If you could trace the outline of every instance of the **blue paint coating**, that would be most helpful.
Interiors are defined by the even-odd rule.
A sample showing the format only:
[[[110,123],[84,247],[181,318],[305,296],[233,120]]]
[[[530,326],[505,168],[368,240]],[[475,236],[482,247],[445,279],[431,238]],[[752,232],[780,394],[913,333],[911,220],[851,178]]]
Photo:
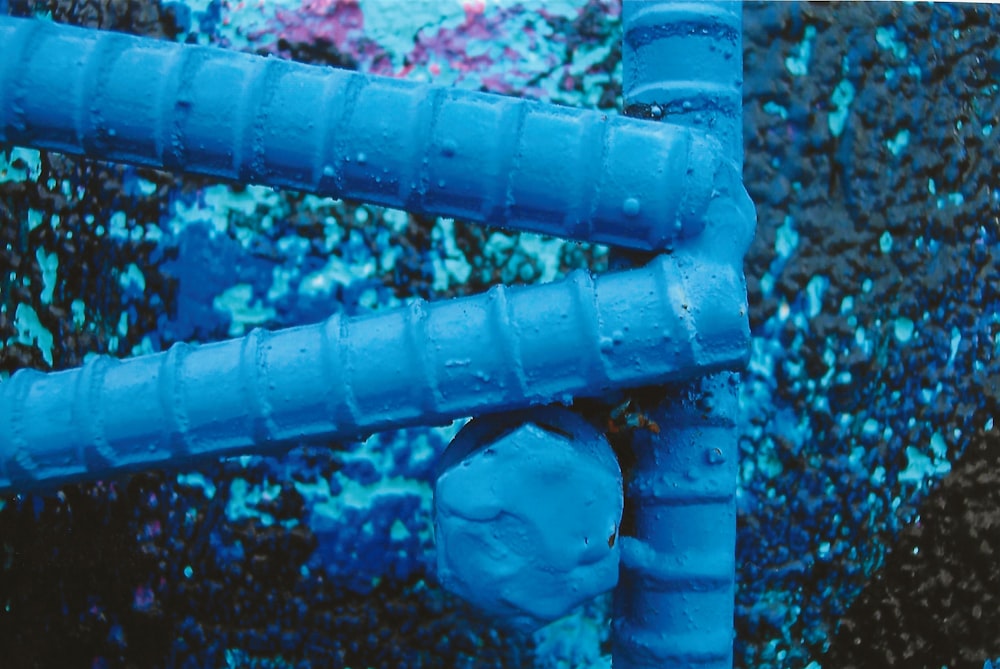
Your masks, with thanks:
[[[626,518],[631,520],[634,535],[622,537],[622,576],[615,598],[613,630],[614,667],[731,667],[735,577],[736,489],[738,454],[734,425],[738,409],[738,378],[730,375],[713,375],[671,398],[648,416],[660,426],[660,434],[641,430],[633,440],[632,449],[637,459],[628,483]]]
[[[610,390],[697,376],[711,371],[743,367],[748,353],[749,334],[741,269],[679,255],[658,257],[643,268],[596,277],[578,271],[562,282],[512,289],[497,285],[484,295],[429,303],[418,301],[407,307],[352,320],[337,314],[321,324],[272,333],[256,329],[244,338],[202,346],[175,344],[168,352],[122,361],[96,356],[81,368],[49,374],[22,369],[0,387],[0,489],[107,475],[112,472],[235,453],[284,450],[304,440],[345,439],[394,427],[444,423],[460,417],[604,394]]]
[[[713,279],[705,279],[705,285],[699,285],[697,290],[688,291],[681,281],[679,285],[676,281],[661,281],[657,288],[662,294],[663,304],[669,304],[671,315],[679,322],[686,323],[684,311],[693,310],[702,323],[718,323],[720,316],[723,320],[736,318],[737,311],[742,318],[745,313],[745,301],[742,297],[742,282],[738,272],[732,274],[729,267],[717,267],[722,254],[712,262],[705,262],[701,253],[705,247],[704,243],[692,250],[698,251],[690,255],[684,254],[677,255],[677,261],[662,259],[656,262],[672,266],[675,261],[679,274],[696,273]],[[233,372],[236,376],[245,375],[239,380],[245,388],[249,385],[248,397],[251,407],[248,417],[250,423],[255,424],[256,432],[253,436],[258,439],[263,434],[263,442],[257,441],[259,447],[262,443],[272,441],[273,426],[267,424],[275,417],[270,412],[272,407],[269,398],[262,399],[256,396],[253,386],[263,387],[270,379],[260,370],[249,370],[244,363],[244,356],[259,358],[260,367],[265,367],[270,360],[267,354],[260,354],[265,340],[270,343],[274,340],[264,334],[256,333],[242,343],[238,362],[234,367],[239,367],[238,371]],[[729,215],[737,221],[737,228],[745,221],[731,205],[723,200],[724,207],[720,208],[718,199],[707,204],[700,213],[693,209],[690,219],[694,226],[689,231],[683,227],[683,222],[687,217],[675,215],[674,220],[678,227],[668,234],[673,237],[663,236],[658,247],[655,243],[649,248],[658,248],[671,244],[673,239],[687,235],[693,236],[702,230],[701,225],[708,219],[723,219]],[[739,326],[733,329],[738,335],[734,338],[731,333],[713,332],[712,327],[699,327],[693,317],[687,320],[687,325],[692,337],[697,340],[697,347],[703,353],[713,351],[724,356],[731,354],[729,347],[741,338]],[[174,435],[175,439],[169,436],[165,438],[172,443],[168,450],[171,456],[178,455],[180,460],[193,455],[192,445],[204,446],[203,442],[199,443],[199,436],[193,431],[188,431],[189,406],[171,416],[169,421],[174,421],[176,425],[168,425],[166,432],[175,426],[179,426],[178,434]],[[628,553],[625,564],[634,572],[645,572],[647,576],[655,571],[655,562],[659,555],[656,548],[631,539],[627,544]],[[613,198],[613,205],[619,208],[615,215],[617,227],[620,223],[617,219],[624,217],[626,222],[638,221],[640,229],[643,217],[648,214],[648,202],[642,198],[626,192],[624,199]],[[108,461],[101,461],[102,457],[108,454],[102,447],[108,446],[106,437],[101,434],[105,426],[106,415],[95,415],[91,421],[84,420],[84,431],[97,436],[91,447],[83,446],[80,450],[91,457],[100,465],[107,465]],[[85,396],[90,391],[95,391],[95,396],[83,402],[83,408],[104,406],[105,402],[98,399],[96,395],[107,387],[106,378],[102,372],[94,372],[88,375],[86,368],[79,372],[79,385],[84,389],[80,392]],[[742,194],[738,184],[738,178],[734,178],[734,171],[726,167],[727,161],[718,161],[721,167],[711,169],[714,189],[719,189],[721,184],[723,197],[738,197]],[[168,386],[161,394],[170,397],[161,398],[163,410],[167,413],[176,410],[179,404],[170,409],[170,401],[185,394],[183,389],[191,379],[183,378],[183,363],[179,363],[178,367],[173,370],[181,382],[173,387]],[[626,325],[620,330],[610,330],[609,335],[597,337],[598,344],[605,352],[619,346],[629,338],[628,331],[630,326]],[[690,166],[699,159],[708,158],[715,162],[718,157],[718,148],[711,146],[712,140],[707,140],[704,150],[693,151],[689,146],[687,154],[697,154],[698,158],[689,162],[683,170],[677,168],[676,173],[691,174],[697,173],[697,169],[691,171]],[[690,365],[682,372],[666,375],[662,378],[682,378],[695,374],[699,374],[708,369],[717,368],[710,365],[703,366]],[[682,193],[683,189],[675,189],[664,197],[670,202],[670,206],[679,209],[689,194]],[[639,171],[630,173],[624,172],[617,176],[630,183],[642,178],[644,172],[655,173],[656,169],[650,169],[648,163]],[[108,146],[115,143],[116,132],[107,131],[106,136],[91,147],[91,155],[98,154],[102,150],[98,145]],[[646,355],[635,355],[630,358],[623,358],[622,362],[616,363],[619,367],[638,366],[644,363]],[[631,234],[629,226],[621,226],[614,234],[620,236],[624,235],[628,237],[623,241],[617,238],[607,240],[625,245],[630,245]],[[725,457],[714,452],[705,456],[709,463],[716,466],[725,462]],[[24,429],[14,431],[12,439],[16,447],[24,444],[23,434]],[[31,463],[19,453],[14,456],[18,462],[11,467],[16,469],[27,462],[30,468]],[[558,229],[557,234],[573,234],[579,227],[579,222],[569,226],[572,230]],[[406,530],[397,532],[396,526],[378,529],[388,529],[391,535],[402,538]],[[331,552],[342,553],[352,545],[356,545],[353,538],[341,547]],[[609,385],[598,377],[597,388],[603,391],[610,387],[620,387],[615,385]],[[701,140],[696,133],[681,133],[690,135],[690,146]],[[558,391],[551,391],[551,399],[561,399],[565,400],[566,396],[559,395]],[[27,421],[19,417],[16,421],[12,419],[12,423],[17,423],[16,427],[21,428]],[[715,244],[718,240],[716,235],[704,235],[710,243]],[[629,300],[624,297],[618,297],[615,302],[628,306]],[[624,386],[641,382],[633,379],[621,382]],[[552,610],[542,611],[542,618],[551,617]],[[128,468],[137,466],[136,460],[122,465]],[[404,337],[409,335],[405,326],[398,330]],[[586,235],[603,234],[602,232],[589,229]],[[542,110],[549,115],[557,115],[556,110]],[[635,315],[637,321],[644,321],[643,313]],[[378,196],[362,193],[362,197],[373,199]],[[190,385],[199,385],[204,381],[195,379]],[[706,514],[707,518],[718,518],[711,511]],[[96,128],[101,129],[99,119],[92,124]],[[380,564],[377,574],[385,572],[384,566]],[[370,157],[365,153],[364,160],[359,161],[366,164]],[[531,117],[529,112],[522,113],[529,122]],[[225,356],[216,356],[217,361],[226,361]],[[414,209],[408,200],[402,205]],[[593,386],[588,385],[591,390],[581,391],[581,395],[593,390]],[[253,178],[261,178],[258,172],[253,172]],[[364,472],[359,470],[356,474],[360,477],[364,477]],[[734,246],[739,250],[741,243],[737,240]],[[725,277],[720,283],[717,279],[720,274]],[[96,89],[97,98],[101,98],[101,91]],[[311,386],[311,390],[318,390],[318,384]],[[428,413],[418,420],[428,420]],[[546,380],[546,374],[542,373],[539,378]],[[566,197],[566,202],[572,205],[571,198]],[[183,354],[177,354],[174,359],[179,360]],[[545,142],[539,142],[539,146],[545,148]],[[251,152],[258,156],[255,146]],[[117,159],[124,159],[120,156],[109,155]],[[173,365],[167,365],[162,371],[169,369]],[[236,389],[238,383],[232,383],[232,388]],[[238,174],[236,178],[249,178]],[[520,362],[515,354],[515,364]],[[180,445],[180,450],[170,450]],[[81,403],[76,403],[75,407],[79,409]],[[737,296],[735,302],[729,297]],[[251,170],[256,170],[257,166],[251,166]],[[716,178],[721,172],[725,176]],[[461,328],[456,328],[460,331],[469,333]],[[360,156],[354,156],[357,163]],[[26,394],[32,394],[30,387]],[[448,152],[448,148],[444,147],[443,152]],[[630,149],[629,153],[639,153]],[[378,183],[378,175],[373,180]],[[245,349],[250,349],[250,353],[245,353]],[[102,409],[94,414],[102,414]],[[742,346],[745,350],[745,337]],[[666,127],[657,124],[657,128]],[[203,374],[206,370],[197,370]],[[445,99],[445,94],[438,96]],[[427,197],[423,192],[420,197]],[[517,340],[518,346],[523,341]],[[254,414],[259,409],[261,414]],[[231,355],[228,361],[234,360]],[[722,366],[733,366],[731,363]],[[507,408],[504,404],[499,408]],[[739,309],[732,308],[735,304]],[[459,118],[462,122],[468,120]],[[269,124],[271,119],[265,119]],[[178,148],[175,153],[181,153]],[[643,585],[649,585],[647,580]],[[674,339],[670,336],[667,341]],[[93,114],[100,114],[95,110]],[[282,184],[278,185],[295,185],[293,184]],[[714,215],[707,215],[710,211]],[[167,354],[166,361],[171,354]],[[436,392],[437,388],[430,388]],[[738,277],[734,282],[733,277]],[[276,393],[280,392],[271,388]],[[677,355],[676,349],[673,355]],[[619,488],[619,500],[621,495]],[[739,240],[746,236],[742,235]],[[737,354],[737,358],[742,356]],[[287,389],[287,385],[282,388]],[[98,457],[94,457],[95,452]]]
[[[623,4],[623,93],[626,109],[635,103],[655,106],[661,111],[653,117],[703,129],[723,143],[727,156],[731,156],[736,164],[742,164],[741,95],[743,74],[742,61],[741,5],[734,2],[667,3],[625,0]]]
[[[580,604],[614,587],[618,580],[620,543],[617,539],[623,504],[622,477],[616,457],[604,436],[576,414],[556,406],[475,419],[462,430],[442,457],[435,489],[435,536],[438,552],[438,577],[444,586],[489,613],[526,632],[565,615]]]
[[[739,171],[704,134],[681,126],[655,125],[595,112],[306,65],[207,48],[58,26],[48,22],[0,18],[0,141],[113,160],[356,199],[414,212],[459,217],[492,225],[649,250],[674,247],[702,232],[709,207],[720,198],[739,199],[748,212]]]
[[[665,399],[648,415],[660,430],[636,432],[630,447],[636,460],[626,486],[625,525],[632,530],[623,536],[621,584],[616,592],[612,640],[615,669],[651,669],[666,666],[729,669],[733,666],[733,626],[735,591],[736,496],[738,467],[738,377],[717,373],[685,386],[665,388]],[[735,165],[742,165],[742,3],[679,3],[626,0],[623,4],[623,94],[626,110],[647,109],[649,117],[711,130]],[[718,227],[706,230],[701,240],[707,252],[725,240],[734,245],[737,257],[725,255],[742,273],[742,258],[753,231],[737,225],[732,236],[721,235]],[[741,285],[733,289],[741,295],[746,289]]]

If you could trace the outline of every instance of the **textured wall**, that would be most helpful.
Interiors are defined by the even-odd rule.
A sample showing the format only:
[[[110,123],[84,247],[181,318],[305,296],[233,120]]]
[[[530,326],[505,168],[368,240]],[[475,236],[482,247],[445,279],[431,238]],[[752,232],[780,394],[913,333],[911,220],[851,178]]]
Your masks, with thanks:
[[[998,434],[1000,191],[992,171],[1000,114],[1000,13],[991,7],[887,4],[813,5],[752,3],[744,7],[746,182],[758,206],[758,231],[747,265],[755,352],[744,383],[736,658],[743,667],[972,667],[1000,655],[1000,611],[994,551],[1000,549],[997,483]],[[608,602],[600,600],[532,638],[497,630],[438,589],[431,574],[429,479],[436,458],[457,426],[384,434],[363,442],[297,450],[283,458],[235,458],[195,472],[154,472],[0,501],[0,645],[10,666],[448,666],[606,667]],[[258,325],[276,328],[397,305],[414,295],[431,299],[480,292],[492,283],[548,282],[577,267],[606,270],[607,249],[263,188],[240,186],[8,147],[0,155],[0,370],[70,368],[95,351],[123,356],[164,349],[173,342],[218,340]],[[614,112],[620,107],[619,5],[614,2],[409,2],[405,13],[391,2],[279,1],[269,2],[7,1],[11,14],[48,14],[52,19],[512,94]],[[644,429],[632,411],[612,418],[616,430]]]

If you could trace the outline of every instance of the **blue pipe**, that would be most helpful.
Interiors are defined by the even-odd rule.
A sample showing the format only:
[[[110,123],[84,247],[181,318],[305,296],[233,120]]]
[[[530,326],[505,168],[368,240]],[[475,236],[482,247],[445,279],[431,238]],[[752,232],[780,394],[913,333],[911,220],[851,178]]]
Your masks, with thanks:
[[[184,45],[23,19],[0,18],[0,142],[53,150],[354,199],[414,212],[456,217],[502,227],[649,250],[673,249],[702,232],[709,206],[720,198],[745,199],[740,174],[705,133],[678,126],[648,124],[614,115],[306,65],[206,47]]]
[[[713,370],[738,368],[745,363],[749,334],[744,302],[740,298],[741,274],[730,267],[662,255],[643,268],[596,277],[580,270],[562,282],[519,288],[494,287],[484,295],[427,303],[347,320],[337,314],[323,323],[271,333],[256,329],[244,338],[200,346],[177,343],[167,352],[123,360],[97,356],[81,368],[52,373],[21,370],[0,385],[0,490],[25,489],[161,465],[178,466],[198,458],[286,449],[308,440],[340,440],[407,425],[442,424],[456,418],[598,395],[611,390],[697,376]]]
[[[627,478],[625,516],[620,580],[615,595],[612,645],[615,669],[692,668],[732,669],[738,438],[735,426],[738,409],[738,376],[724,372],[664,389],[665,399],[648,414],[661,431],[637,431],[631,444],[636,463]],[[742,166],[742,7],[740,2],[685,3],[623,0],[623,93],[626,112],[641,117],[684,124],[713,134],[725,149],[726,158]],[[742,260],[753,234],[752,219],[734,219],[731,226],[718,225],[702,234],[702,252],[713,255],[713,249],[726,248],[729,261],[742,280]],[[745,298],[745,284],[733,288]]]
[[[0,490],[28,488],[235,453],[275,451],[307,441],[347,439],[384,429],[604,395],[611,390],[703,377],[653,413],[663,432],[640,434],[632,443],[637,460],[626,489],[631,536],[621,538],[622,568],[613,638],[616,667],[731,667],[736,462],[734,377],[711,373],[744,366],[750,338],[741,261],[752,236],[754,214],[740,179],[740,5],[671,5],[625,1],[625,95],[629,113],[677,121],[668,125],[359,75],[244,55],[0,18],[0,141],[360,199],[404,209],[648,250],[672,250],[641,268],[593,278],[581,272],[560,283],[510,290],[499,285],[483,296],[426,304],[350,320],[335,316],[321,324],[197,347],[180,344],[164,353],[122,361],[97,357],[82,368],[50,374],[22,370],[0,385]],[[700,72],[699,82],[675,81],[677,72]]]
[[[351,321],[335,316],[323,324],[199,347],[176,345],[170,352],[121,362],[102,357],[81,368],[48,375],[23,370],[0,386],[0,489],[31,487],[232,453],[283,449],[307,439],[343,439],[385,429],[517,408],[738,367],[745,361],[749,336],[741,271],[722,256],[702,253],[700,230],[723,229],[753,213],[737,170],[701,132],[479,94],[469,94],[215,50],[12,19],[0,19],[0,140],[114,159],[299,187],[436,213],[476,214],[480,220],[627,244],[668,244],[676,233],[679,248],[641,270],[517,290],[495,287],[488,295],[403,309]]]

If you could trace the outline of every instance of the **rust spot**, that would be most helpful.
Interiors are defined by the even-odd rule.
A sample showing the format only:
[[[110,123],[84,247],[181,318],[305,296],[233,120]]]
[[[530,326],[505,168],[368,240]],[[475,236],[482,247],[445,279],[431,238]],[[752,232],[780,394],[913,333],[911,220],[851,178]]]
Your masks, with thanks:
[[[615,542],[616,537],[616,533],[612,533],[609,537],[608,540],[608,544],[609,548],[613,547]]]

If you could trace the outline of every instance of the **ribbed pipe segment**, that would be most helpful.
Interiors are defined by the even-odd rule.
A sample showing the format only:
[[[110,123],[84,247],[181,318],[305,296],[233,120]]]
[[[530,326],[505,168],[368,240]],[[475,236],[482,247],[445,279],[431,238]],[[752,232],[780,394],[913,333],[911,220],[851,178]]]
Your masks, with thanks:
[[[657,0],[623,0],[623,94],[626,113],[634,117],[650,118],[701,129],[722,143],[727,157],[742,168],[743,156],[742,110],[742,3],[738,1],[718,1],[684,2]]]
[[[694,668],[732,669],[733,621],[735,590],[735,554],[737,457],[735,420],[738,409],[738,376],[714,373],[670,394],[670,399],[649,416],[660,426],[660,434],[640,430],[631,444],[636,460],[625,490],[626,502],[623,528],[629,528],[631,536],[623,536],[621,575],[614,599],[613,648],[615,669]]]
[[[659,433],[638,430],[632,444],[636,461],[627,478],[621,572],[615,596],[612,642],[614,669],[732,669],[735,592],[736,491],[738,468],[738,376],[726,372],[665,388],[665,400],[648,415],[660,427]],[[713,134],[725,149],[726,158],[742,168],[742,7],[740,2],[670,2],[646,0],[623,0],[623,91],[626,113],[640,118],[684,124]],[[734,248],[741,283],[735,290],[745,299],[741,259],[752,236],[752,218],[706,229],[701,249],[710,255],[713,248]]]
[[[744,364],[749,335],[744,305],[737,291],[742,278],[735,270],[662,255],[643,268],[594,277],[580,270],[563,282],[520,288],[495,287],[483,295],[430,303],[419,301],[408,307],[353,319],[335,316],[317,325],[272,332],[256,330],[243,338],[200,346],[177,344],[166,352],[124,360],[98,356],[79,368],[50,374],[22,369],[0,385],[0,490],[22,490],[156,466],[178,467],[198,458],[281,450],[308,441],[350,439],[388,428],[445,423],[456,418],[602,394],[610,390],[696,376],[713,370],[738,368]]]
[[[673,248],[701,232],[712,198],[731,196],[741,187],[741,176],[706,132],[495,95],[470,92],[227,51],[63,26],[43,21],[0,17],[0,142],[55,150],[80,155],[359,200],[418,213],[456,217],[493,225],[646,250]]]

